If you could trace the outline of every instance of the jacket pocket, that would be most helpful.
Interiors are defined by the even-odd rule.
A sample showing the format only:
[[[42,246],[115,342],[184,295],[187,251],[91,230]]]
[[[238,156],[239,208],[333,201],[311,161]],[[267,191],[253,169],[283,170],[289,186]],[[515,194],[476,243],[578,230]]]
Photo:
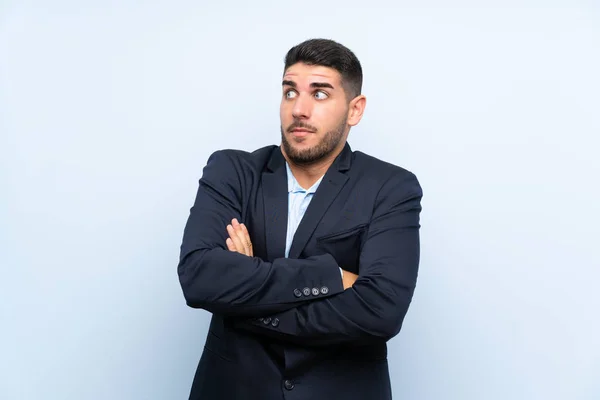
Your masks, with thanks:
[[[355,235],[362,232],[366,229],[367,224],[360,224],[360,225],[353,227],[340,231],[318,237],[316,238],[317,242],[334,240],[339,239],[346,238],[346,237]]]
[[[318,248],[332,255],[340,267],[345,270],[357,274],[359,273],[359,264],[360,252],[363,236],[368,224],[363,224],[341,231],[321,236],[316,239]]]

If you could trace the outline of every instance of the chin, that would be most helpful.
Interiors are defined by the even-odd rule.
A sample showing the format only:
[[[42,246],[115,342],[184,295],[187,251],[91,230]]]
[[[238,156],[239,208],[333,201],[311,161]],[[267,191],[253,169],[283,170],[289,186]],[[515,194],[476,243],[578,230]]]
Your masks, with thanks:
[[[291,146],[294,150],[302,152],[307,151],[315,147],[315,144],[308,140],[304,139],[299,139],[299,140],[292,138],[293,139],[289,142]]]

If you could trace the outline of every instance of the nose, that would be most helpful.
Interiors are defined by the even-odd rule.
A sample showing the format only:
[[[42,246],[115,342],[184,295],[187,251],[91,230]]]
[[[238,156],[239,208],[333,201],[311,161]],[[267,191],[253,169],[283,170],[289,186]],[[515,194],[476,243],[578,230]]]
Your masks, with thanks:
[[[310,117],[312,106],[309,96],[298,95],[293,105],[292,114],[295,119],[309,119]]]

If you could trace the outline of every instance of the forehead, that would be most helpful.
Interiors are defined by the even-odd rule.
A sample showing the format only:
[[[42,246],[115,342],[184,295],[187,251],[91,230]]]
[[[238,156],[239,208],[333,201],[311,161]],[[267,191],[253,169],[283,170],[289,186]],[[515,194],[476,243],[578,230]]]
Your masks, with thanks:
[[[314,65],[309,65],[302,63],[298,63],[289,67],[284,73],[283,79],[293,81],[299,84],[305,83],[309,84],[312,82],[327,82],[336,85],[340,83],[341,77],[340,73],[334,69],[329,67]]]

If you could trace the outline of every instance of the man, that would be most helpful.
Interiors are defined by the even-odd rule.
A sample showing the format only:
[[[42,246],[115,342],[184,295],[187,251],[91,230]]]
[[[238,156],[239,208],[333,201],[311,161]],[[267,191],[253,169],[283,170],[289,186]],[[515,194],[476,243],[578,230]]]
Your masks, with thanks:
[[[367,101],[361,93],[362,69],[357,57],[347,48],[331,40],[314,39],[295,46],[286,55],[281,98],[281,146],[267,146],[252,152],[224,150],[213,153],[205,166],[196,197],[185,228],[177,274],[188,306],[205,309],[213,314],[203,353],[192,384],[190,399],[260,400],[283,399],[391,399],[386,342],[399,332],[415,288],[419,261],[419,220],[422,192],[414,173],[354,150],[347,144],[348,131],[361,120]]]

